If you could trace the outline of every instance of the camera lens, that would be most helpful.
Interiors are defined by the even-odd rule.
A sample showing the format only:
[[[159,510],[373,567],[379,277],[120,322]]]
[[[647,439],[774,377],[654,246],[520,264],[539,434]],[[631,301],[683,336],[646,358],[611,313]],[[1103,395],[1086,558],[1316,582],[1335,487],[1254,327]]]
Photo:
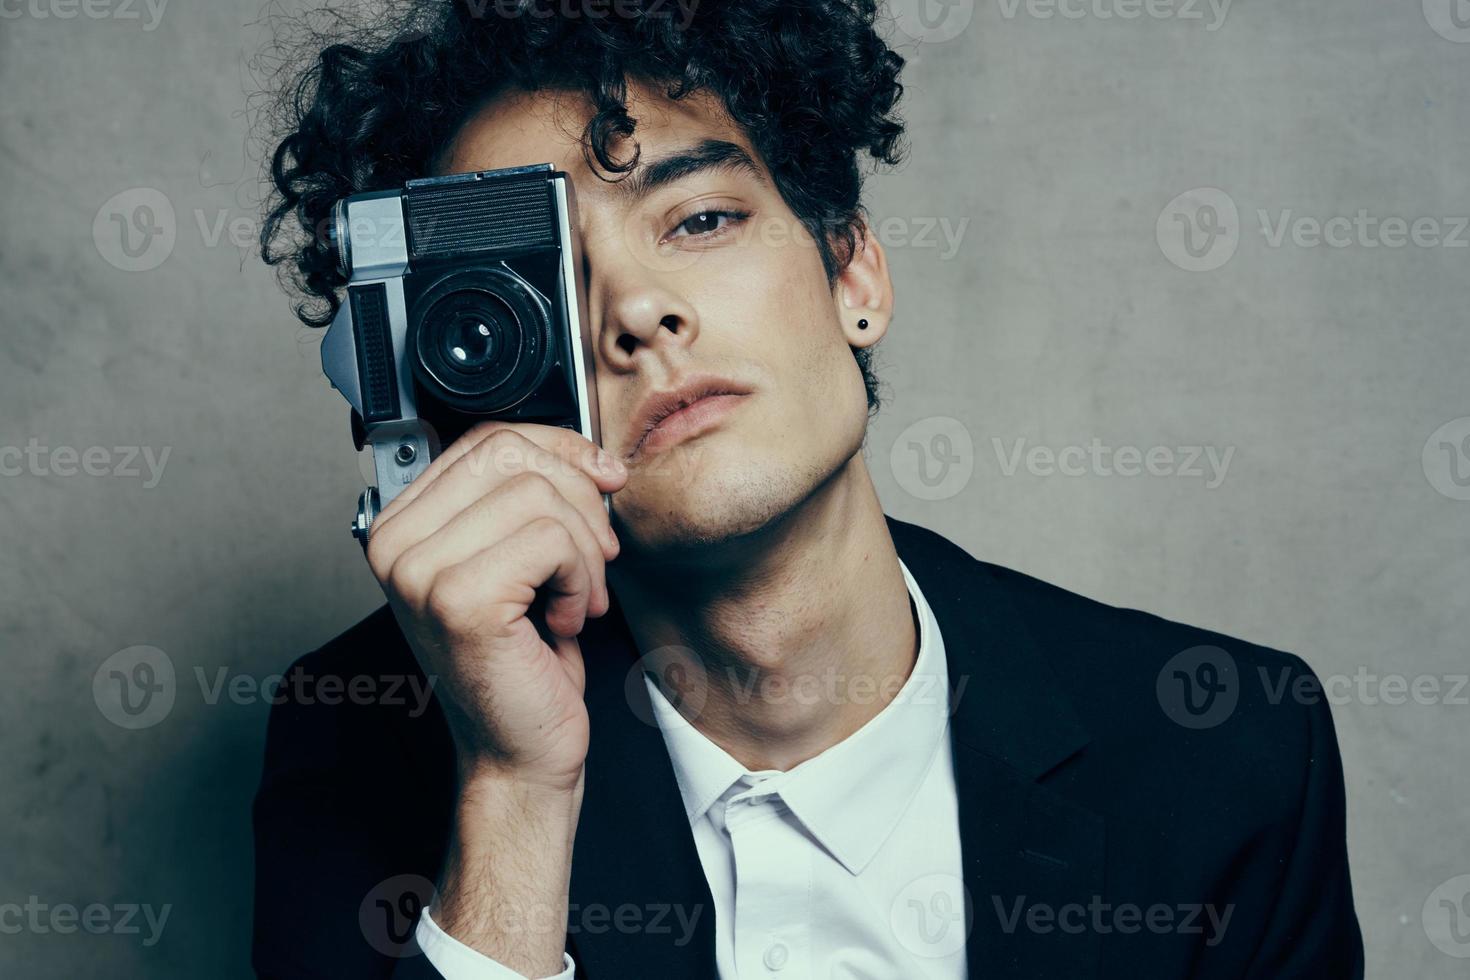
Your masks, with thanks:
[[[509,346],[504,343],[504,336],[516,330],[514,317],[508,319],[489,303],[482,302],[480,296],[470,293],[459,293],[441,302],[441,306],[457,306],[451,311],[436,311],[444,320],[444,326],[437,333],[438,341],[442,346],[441,357],[458,371],[467,374],[483,373],[496,367],[499,352]],[[517,352],[512,348],[508,355],[514,359]]]
[[[545,301],[520,278],[500,269],[474,269],[455,272],[436,283],[416,303],[409,322],[416,335],[415,369],[421,383],[437,398],[463,411],[486,415],[509,409],[533,393],[544,379],[553,359],[550,326]]]

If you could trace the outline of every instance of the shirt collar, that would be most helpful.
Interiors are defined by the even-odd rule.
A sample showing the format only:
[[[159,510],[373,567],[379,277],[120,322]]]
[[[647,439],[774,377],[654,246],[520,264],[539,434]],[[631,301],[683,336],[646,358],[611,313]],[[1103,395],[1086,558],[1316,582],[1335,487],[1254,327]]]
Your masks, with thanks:
[[[786,772],[750,771],[688,722],[645,674],[653,712],[668,749],[688,818],[692,825],[738,781],[760,782],[760,793],[776,792],[812,835],[853,875],[866,866],[894,829],[925,778],[950,716],[946,655],[937,622],[914,578],[900,559],[900,567],[919,622],[919,651],[913,669],[894,699],[852,735]]]

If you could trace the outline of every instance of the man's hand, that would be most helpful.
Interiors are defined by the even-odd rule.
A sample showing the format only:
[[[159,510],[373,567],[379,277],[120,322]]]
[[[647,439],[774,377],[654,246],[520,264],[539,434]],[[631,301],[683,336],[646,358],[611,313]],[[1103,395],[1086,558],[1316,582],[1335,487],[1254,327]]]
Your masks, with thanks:
[[[604,564],[616,556],[619,547],[600,495],[622,487],[627,470],[588,440],[569,429],[533,424],[485,423],[458,440],[384,510],[373,526],[366,556],[425,672],[435,677],[464,772],[492,771],[555,790],[571,790],[578,781],[588,742],[583,666],[577,640],[587,617],[604,615],[609,607]],[[544,586],[545,600],[540,618],[533,613],[533,603]]]
[[[383,511],[372,528],[366,556],[408,641],[436,688],[457,749],[460,786],[449,854],[432,915],[446,933],[529,977],[553,974],[561,970],[571,858],[589,739],[584,667],[577,639],[588,617],[604,615],[610,607],[604,567],[620,550],[600,494],[622,488],[628,476],[621,463],[572,430],[543,425],[493,422],[480,425],[457,441]]]

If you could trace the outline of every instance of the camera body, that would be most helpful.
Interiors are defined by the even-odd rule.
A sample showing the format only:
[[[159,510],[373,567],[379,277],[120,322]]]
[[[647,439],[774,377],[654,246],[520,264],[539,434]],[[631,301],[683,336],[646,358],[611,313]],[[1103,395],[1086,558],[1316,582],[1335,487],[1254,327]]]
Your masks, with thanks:
[[[582,259],[571,180],[548,164],[534,165],[408,181],[401,190],[356,194],[337,202],[328,232],[347,282],[346,297],[320,345],[324,374],[351,405],[354,438],[359,448],[371,447],[377,482],[363,493],[352,531],[365,546],[375,514],[425,469],[440,450],[481,420],[506,419],[571,427],[600,446],[590,327],[579,281]]]

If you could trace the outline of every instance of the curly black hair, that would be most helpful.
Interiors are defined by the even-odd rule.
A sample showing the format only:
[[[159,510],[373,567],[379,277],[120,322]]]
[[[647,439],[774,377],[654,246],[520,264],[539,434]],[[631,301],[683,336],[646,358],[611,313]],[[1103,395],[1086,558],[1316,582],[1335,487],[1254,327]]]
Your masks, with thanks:
[[[329,29],[310,28],[310,61],[291,72],[269,121],[271,195],[261,233],[262,256],[302,298],[294,310],[309,327],[331,323],[345,286],[325,231],[335,201],[350,194],[395,187],[427,173],[472,110],[503,88],[572,90],[587,94],[594,111],[581,138],[588,164],[614,175],[631,171],[639,159],[636,143],[629,159],[614,159],[608,146],[634,134],[625,103],[629,79],[659,87],[673,100],[704,91],[717,96],[765,162],[782,197],[816,241],[830,286],[852,258],[864,221],[858,153],[864,151],[880,164],[895,165],[903,158],[903,125],[895,110],[903,89],[897,78],[905,62],[875,32],[876,0],[414,0],[385,7],[370,23],[349,23],[328,9]],[[867,348],[854,350],[864,380],[870,414],[878,409],[878,387]]]

